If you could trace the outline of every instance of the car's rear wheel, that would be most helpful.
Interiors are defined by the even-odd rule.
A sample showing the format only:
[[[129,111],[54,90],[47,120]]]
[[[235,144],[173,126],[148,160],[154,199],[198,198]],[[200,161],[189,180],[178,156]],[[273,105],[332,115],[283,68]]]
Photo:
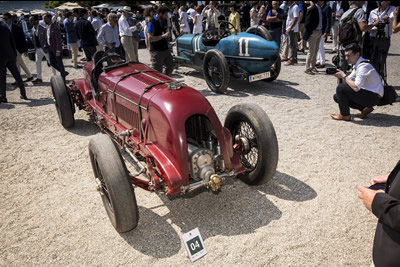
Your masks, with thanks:
[[[229,111],[225,121],[224,126],[232,133],[233,142],[239,145],[242,164],[246,168],[246,172],[238,176],[241,180],[250,185],[256,185],[268,182],[273,176],[276,170],[278,161],[278,143],[275,131],[272,123],[267,115],[259,106],[252,104],[245,103],[233,106]]]
[[[60,122],[66,128],[70,128],[74,126],[74,111],[69,93],[65,85],[63,78],[59,75],[53,75],[51,78],[51,87],[53,95],[55,100],[55,104]]]
[[[221,94],[225,93],[227,89],[229,83],[230,77],[229,66],[227,61],[225,57],[221,51],[215,49],[211,49],[205,54],[203,62],[203,71],[204,77],[210,89],[215,92]]]
[[[275,80],[276,80],[280,73],[281,67],[281,60],[279,55],[277,59],[270,69],[271,75],[271,77],[267,79],[263,80],[263,81],[267,82],[271,82]]]
[[[130,182],[126,166],[119,151],[108,136],[104,134],[99,134],[92,138],[89,144],[89,151],[91,162],[97,185],[97,189],[100,193],[105,209],[110,220],[115,229],[119,232],[127,232],[137,227],[139,216],[138,208],[132,184]]]

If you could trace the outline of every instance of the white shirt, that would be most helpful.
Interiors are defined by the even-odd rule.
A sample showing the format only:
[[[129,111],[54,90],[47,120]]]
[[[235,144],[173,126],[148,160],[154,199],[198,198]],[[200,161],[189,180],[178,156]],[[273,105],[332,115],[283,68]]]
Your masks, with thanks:
[[[193,19],[196,14],[196,10],[192,8],[189,8],[187,11],[188,17],[189,19]]]
[[[336,14],[337,16],[341,16],[344,12],[344,11],[341,7],[341,5],[342,1],[337,1],[336,6]],[[337,20],[341,19],[339,18],[341,17],[336,17]]]
[[[258,11],[257,9],[253,7],[250,11],[250,17],[253,12],[254,14],[254,18],[252,17],[249,18],[251,19],[250,22],[251,26],[257,26],[259,22]]]
[[[137,30],[136,27],[137,26],[130,27],[128,22],[124,15],[121,15],[121,16],[118,21],[119,33],[120,36],[132,36],[132,32]]]
[[[385,11],[381,13],[378,8],[371,11],[370,14],[368,21],[368,24],[371,24],[378,19],[382,22],[384,21],[383,19],[386,15],[386,13],[389,17],[389,24],[385,26],[385,37],[390,37],[392,34],[392,26],[394,18],[394,13],[395,7],[393,6],[389,6]],[[375,25],[371,30],[370,32],[370,36],[375,37],[377,36],[378,29]]]
[[[288,11],[288,14],[286,22],[286,30],[290,28],[291,25],[294,20],[294,19],[299,17],[299,9],[297,4],[293,3],[290,7]],[[297,22],[293,28],[294,33],[299,31],[299,22]]]
[[[91,23],[95,31],[98,32],[98,31],[102,25],[103,24],[100,18],[98,17],[94,17],[93,19],[92,17]]]
[[[181,13],[181,21],[180,23],[185,25],[186,26],[180,28],[181,32],[190,32],[190,28],[188,22],[188,16],[186,12],[184,11],[182,12]]]
[[[353,67],[352,73],[347,77],[356,83],[355,84],[358,88],[370,91],[379,94],[383,98],[384,90],[380,76],[372,65],[368,63],[359,63],[367,60],[361,57],[360,57],[357,62]]]
[[[193,34],[202,33],[203,28],[202,25],[202,21],[203,17],[202,15],[197,13],[195,16],[196,18],[196,23],[194,25],[193,30]]]

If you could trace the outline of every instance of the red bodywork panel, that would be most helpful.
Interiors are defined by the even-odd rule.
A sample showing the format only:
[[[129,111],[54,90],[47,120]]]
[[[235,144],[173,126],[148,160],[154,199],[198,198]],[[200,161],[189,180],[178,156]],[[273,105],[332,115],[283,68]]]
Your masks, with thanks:
[[[168,187],[167,194],[173,195],[181,193],[181,186],[189,184],[188,149],[185,126],[186,120],[194,115],[202,115],[208,118],[216,133],[221,149],[227,171],[234,170],[241,173],[244,169],[241,164],[240,155],[233,150],[232,137],[228,129],[223,127],[211,105],[203,95],[191,87],[184,85],[178,90],[169,90],[167,84],[160,84],[153,87],[143,94],[140,101],[140,97],[146,87],[161,82],[170,82],[174,79],[155,71],[142,63],[131,63],[127,66],[120,67],[105,73],[101,73],[98,80],[98,91],[100,95],[96,101],[96,106],[92,94],[92,90],[90,85],[93,63],[89,61],[84,68],[85,79],[75,80],[75,89],[79,90],[87,111],[94,112],[102,118],[102,123],[100,127],[111,132],[121,139],[120,133],[128,129],[132,134],[127,141],[128,145],[132,147],[135,152],[139,152],[143,157],[152,158],[157,170]],[[138,71],[145,72],[133,74],[120,81],[121,76]],[[138,108],[139,100],[141,111],[141,123],[138,122],[140,117]],[[142,138],[140,138],[140,128],[144,129]],[[144,187],[142,183],[137,185]]]

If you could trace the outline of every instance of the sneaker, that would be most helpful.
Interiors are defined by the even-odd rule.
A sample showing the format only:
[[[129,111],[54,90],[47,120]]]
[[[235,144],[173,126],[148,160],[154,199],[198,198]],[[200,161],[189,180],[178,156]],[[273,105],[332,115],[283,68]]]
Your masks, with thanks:
[[[28,99],[26,95],[22,95],[21,94],[20,99],[27,100],[28,100]]]
[[[28,82],[33,80],[33,77],[29,77],[31,78],[27,78],[24,82]]]
[[[281,58],[281,62],[284,62],[290,60],[286,58],[285,60],[285,58]]]

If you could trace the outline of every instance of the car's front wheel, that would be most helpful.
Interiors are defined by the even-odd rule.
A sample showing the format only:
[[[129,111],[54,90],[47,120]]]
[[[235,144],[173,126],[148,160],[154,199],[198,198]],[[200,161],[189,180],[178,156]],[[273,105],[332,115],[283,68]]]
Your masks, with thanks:
[[[89,147],[89,151],[91,162],[97,185],[97,189],[101,195],[105,209],[110,220],[115,229],[119,232],[126,232],[135,228],[138,224],[139,214],[133,187],[130,181],[126,167],[121,155],[111,139],[105,134],[98,134],[90,140]]]
[[[205,54],[203,62],[203,71],[204,77],[210,89],[219,94],[226,93],[230,78],[229,66],[227,61],[225,57],[221,51],[215,49],[211,49]]]
[[[266,113],[258,106],[252,104],[244,103],[233,106],[228,112],[224,125],[231,132],[234,143],[238,146],[242,162],[242,165],[246,168],[246,172],[238,176],[241,180],[250,185],[256,185],[268,182],[274,175],[277,167],[278,159],[278,143],[275,131],[272,123]]]

